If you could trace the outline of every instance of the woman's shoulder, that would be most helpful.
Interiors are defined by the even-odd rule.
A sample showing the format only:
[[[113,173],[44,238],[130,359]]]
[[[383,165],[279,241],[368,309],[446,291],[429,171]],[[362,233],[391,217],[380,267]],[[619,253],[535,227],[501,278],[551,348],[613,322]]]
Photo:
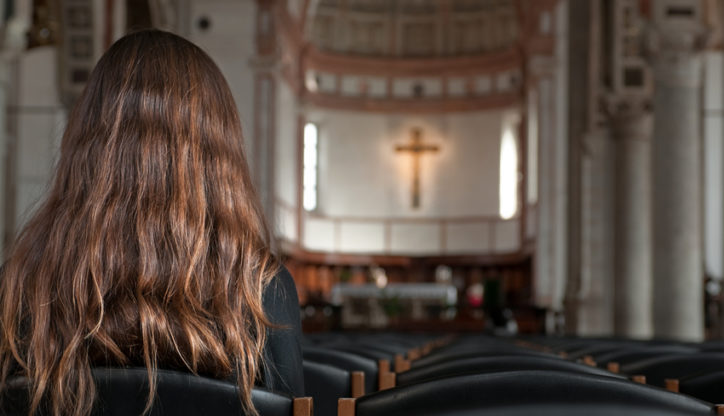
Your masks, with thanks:
[[[274,326],[269,328],[267,342],[265,346],[265,355],[268,363],[265,373],[265,383],[268,388],[298,397],[304,395],[304,382],[302,368],[302,358],[300,342],[301,338],[301,325],[298,300],[295,283],[289,271],[281,265],[276,274],[264,291],[264,309],[267,317]]]
[[[294,280],[288,269],[281,264],[275,275],[265,289],[263,294],[265,309],[270,312],[268,308],[279,304],[292,305],[296,308],[298,308],[298,299],[296,287]]]
[[[300,322],[299,303],[296,286],[293,278],[289,271],[281,264],[275,275],[265,289],[263,296],[263,307],[267,317],[273,325],[279,325],[286,328],[294,328],[300,332]]]
[[[278,268],[277,272],[270,282],[270,286],[275,285],[273,286],[284,288],[282,289],[287,290],[294,289],[296,292],[296,286],[293,278],[291,274],[285,266],[282,263]]]

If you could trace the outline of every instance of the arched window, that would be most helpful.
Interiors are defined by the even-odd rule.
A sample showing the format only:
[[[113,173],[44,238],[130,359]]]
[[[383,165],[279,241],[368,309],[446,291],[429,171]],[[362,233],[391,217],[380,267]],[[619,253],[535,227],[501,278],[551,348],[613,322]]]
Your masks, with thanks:
[[[317,186],[318,146],[318,127],[313,123],[306,123],[304,129],[304,134],[303,138],[304,142],[303,155],[303,206],[306,211],[313,211],[317,206]]]
[[[512,122],[503,123],[500,157],[499,212],[502,219],[509,219],[516,215],[518,204],[518,159],[515,129],[516,124]]]

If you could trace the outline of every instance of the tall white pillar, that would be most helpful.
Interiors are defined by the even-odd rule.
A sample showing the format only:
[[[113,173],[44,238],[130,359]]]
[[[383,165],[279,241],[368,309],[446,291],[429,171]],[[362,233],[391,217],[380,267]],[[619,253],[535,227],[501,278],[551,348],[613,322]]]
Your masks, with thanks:
[[[553,165],[552,145],[553,137],[553,110],[554,104],[551,78],[555,67],[552,57],[537,55],[530,58],[529,75],[536,88],[535,100],[532,104],[532,111],[536,113],[536,119],[538,139],[537,171],[538,189],[536,215],[536,232],[537,246],[534,263],[534,301],[537,306],[550,309],[555,309],[554,300],[554,294],[556,290],[556,284],[553,271],[552,216],[553,199],[551,170]],[[554,329],[548,328],[549,332]]]
[[[6,246],[14,237],[16,231],[15,226],[15,172],[18,122],[17,112],[8,113],[7,107],[11,105],[17,106],[17,95],[19,86],[15,79],[20,55],[27,48],[27,33],[32,20],[32,3],[27,0],[14,0],[14,14],[0,29],[3,41],[0,47],[0,210],[0,249],[5,252]]]
[[[615,172],[613,168],[615,153],[615,144],[609,128],[597,128],[586,135],[584,145],[585,151],[582,155],[582,243],[581,288],[582,300],[578,309],[578,334],[584,336],[612,336],[614,332],[614,235]]]
[[[655,83],[654,104],[654,130],[652,146],[653,212],[654,331],[657,337],[697,341],[704,338],[703,309],[703,270],[701,216],[701,155],[700,104],[702,60],[700,52],[702,27],[698,22],[701,11],[699,1],[666,0],[654,3],[654,30],[652,34],[652,60]]]
[[[651,228],[650,141],[652,124],[651,115],[638,104],[624,102],[612,118],[613,135],[616,140],[615,163],[615,221],[614,232],[615,236],[614,253],[614,327],[616,335],[631,338],[649,338],[653,335],[651,298],[652,294]]]
[[[10,81],[10,64],[1,51],[0,53],[0,193],[4,202],[7,197],[7,163],[8,153],[9,133],[7,114],[7,109]],[[6,224],[7,220],[6,217],[7,201],[0,204],[0,253],[5,253],[5,240],[10,238],[5,236],[6,234],[11,235],[10,231],[5,228],[11,224]]]

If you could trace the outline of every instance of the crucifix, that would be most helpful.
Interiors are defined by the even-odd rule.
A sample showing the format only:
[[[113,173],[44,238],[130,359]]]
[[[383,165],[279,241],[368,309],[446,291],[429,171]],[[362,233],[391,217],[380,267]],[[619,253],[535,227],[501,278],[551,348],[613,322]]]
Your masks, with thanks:
[[[414,128],[412,131],[411,143],[407,145],[398,145],[395,150],[398,152],[404,152],[411,153],[413,157],[413,172],[412,195],[412,207],[417,209],[420,205],[420,156],[425,152],[436,152],[439,150],[438,146],[422,143],[422,131],[418,128]]]

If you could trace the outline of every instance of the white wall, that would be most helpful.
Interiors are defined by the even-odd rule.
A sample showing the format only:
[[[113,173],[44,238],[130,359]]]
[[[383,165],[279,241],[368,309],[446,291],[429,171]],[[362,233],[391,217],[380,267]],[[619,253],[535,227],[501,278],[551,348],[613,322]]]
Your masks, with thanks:
[[[425,219],[415,220],[396,218],[374,220],[370,219],[342,218],[317,216],[313,214],[304,214],[303,219],[303,231],[302,246],[307,250],[352,254],[405,255],[411,256],[424,255],[478,255],[514,253],[520,249],[520,220],[516,218],[510,220],[494,219],[472,220],[438,219]],[[284,216],[285,210],[280,208],[278,217]]]
[[[14,181],[16,191],[15,208],[15,231],[19,230],[32,213],[37,204],[43,197],[53,173],[66,120],[66,113],[59,101],[57,85],[57,50],[53,47],[41,47],[25,52],[19,57],[17,71],[17,101],[12,104],[16,110],[10,112],[10,117],[17,127],[16,151],[14,156],[16,165]]]
[[[317,123],[320,131],[319,212],[326,216],[399,217],[431,217],[498,216],[498,188],[501,121],[504,111],[495,111],[421,117],[398,115],[385,115],[321,109],[307,110],[307,120]],[[412,171],[412,156],[395,152],[395,146],[409,144],[412,127],[422,127],[424,142],[438,146],[440,152],[424,154],[421,158],[421,206],[415,210],[411,205]]]
[[[309,250],[348,253],[416,255],[510,253],[520,248],[520,224],[518,218],[504,222],[498,215],[500,140],[503,119],[513,110],[497,110],[424,116],[370,113],[313,108],[304,108],[303,113],[307,121],[317,123],[319,130],[319,197],[317,210],[303,215],[302,245]],[[283,102],[293,103],[292,97],[282,93],[278,107],[277,178],[277,198],[286,206],[295,206],[296,190],[296,146],[291,138],[296,130],[284,126],[294,119],[292,112]],[[421,206],[416,209],[411,206],[412,176],[412,156],[396,152],[395,146],[409,144],[412,128],[416,127],[423,129],[423,142],[439,146],[439,152],[425,154],[421,159]],[[277,210],[282,230],[293,221],[283,208]],[[292,239],[285,231],[280,234],[287,239]]]
[[[251,66],[251,60],[255,53],[255,30],[256,6],[254,0],[191,0],[189,4],[190,9],[189,18],[189,39],[207,52],[219,67],[227,80],[237,105],[244,135],[247,156],[252,169],[255,161],[249,156],[253,155],[254,109],[254,76]],[[197,22],[202,17],[209,18],[210,26],[207,30],[203,31],[198,27]]]

